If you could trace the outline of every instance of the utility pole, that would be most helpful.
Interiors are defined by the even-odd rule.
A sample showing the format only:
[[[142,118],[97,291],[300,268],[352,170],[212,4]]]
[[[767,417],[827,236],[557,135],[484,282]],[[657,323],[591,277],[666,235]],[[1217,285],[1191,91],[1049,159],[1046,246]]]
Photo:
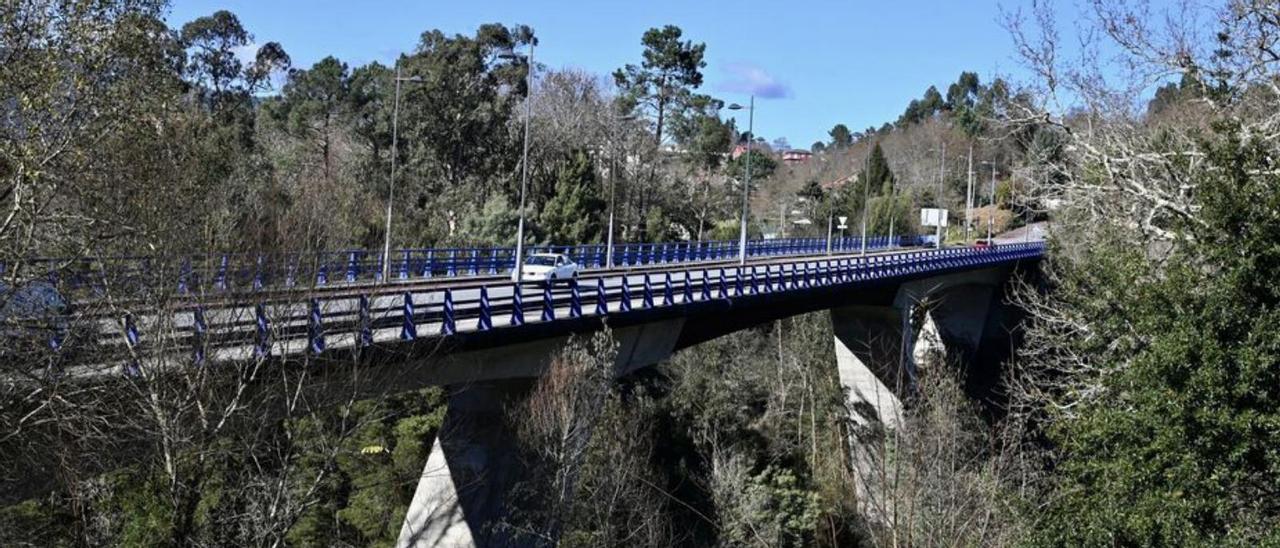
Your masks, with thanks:
[[[401,82],[405,81],[412,82],[421,82],[422,80],[420,76],[401,77],[398,58],[396,62],[392,126],[393,138],[391,154],[391,169],[389,176],[388,193],[384,234],[384,248],[382,258],[382,278],[383,282],[389,281],[391,229],[392,212],[397,164],[398,140],[398,112],[400,97]]]
[[[616,192],[618,165],[617,161],[618,137],[618,127],[622,122],[633,120],[635,116],[619,116],[616,109],[611,109],[613,117],[613,126],[611,130],[611,160],[610,179],[609,208],[606,251],[606,268],[613,268],[614,233],[616,202]]]
[[[987,242],[990,246],[993,235],[993,226],[994,218],[997,208],[995,201],[996,173],[996,161],[991,161],[992,173],[990,191],[990,197],[991,211],[989,215],[988,214]]]
[[[888,244],[890,248],[894,248],[894,236],[896,204],[896,185],[890,183],[889,221]]]
[[[754,114],[754,93],[750,97],[749,106],[745,108],[749,114],[749,124],[748,133],[750,137],[747,141],[746,149],[745,174],[745,180],[743,187],[741,223],[739,257],[739,264],[745,264],[747,249],[748,200],[751,177],[751,143],[755,138],[753,126]],[[744,107],[738,104],[733,104],[727,107],[731,110],[742,110]]]
[[[617,144],[616,140],[617,128],[617,115],[614,111],[614,122],[611,133],[613,138],[610,154],[611,159],[610,176],[609,211],[607,232],[606,255],[606,268],[613,268],[614,219],[617,176]]]
[[[968,185],[966,197],[965,230],[965,241],[967,245],[971,237],[972,211],[974,199],[974,194],[973,147],[970,143],[968,157]]]
[[[785,200],[780,202],[780,206],[779,229],[781,238],[786,238],[786,204]]]
[[[862,181],[864,188],[864,200],[862,205],[862,209],[860,254],[865,255],[867,250],[866,241],[867,217],[869,201],[869,187],[868,172],[870,149],[868,149],[867,157],[864,157],[864,170],[862,176],[859,177]]]
[[[398,112],[401,78],[397,59],[396,65],[395,78],[392,127],[393,133],[391,156],[391,170],[389,175],[388,198],[386,212],[386,220],[384,234],[383,270],[383,278],[384,282],[388,279],[390,258],[389,254],[391,235],[391,224],[395,177],[397,165],[398,130]]]
[[[936,231],[936,245],[940,250],[943,246],[944,230],[942,224],[942,218],[941,211],[945,209],[943,196],[944,192],[945,166],[946,144],[944,140],[941,145],[940,162],[940,172],[938,184],[938,202],[937,206],[940,211],[938,215]]]
[[[834,213],[830,211],[828,221],[828,226],[826,246],[826,254],[831,256],[832,250],[832,245],[833,223]]]
[[[519,206],[519,216],[514,270],[515,269],[517,283],[523,282],[523,254],[526,198],[528,178],[528,160],[530,132],[530,122],[532,114],[532,103],[534,91],[534,53],[535,43],[530,40],[527,61],[527,84],[523,150],[522,161],[522,176]],[[516,59],[517,55],[512,52],[511,57]]]

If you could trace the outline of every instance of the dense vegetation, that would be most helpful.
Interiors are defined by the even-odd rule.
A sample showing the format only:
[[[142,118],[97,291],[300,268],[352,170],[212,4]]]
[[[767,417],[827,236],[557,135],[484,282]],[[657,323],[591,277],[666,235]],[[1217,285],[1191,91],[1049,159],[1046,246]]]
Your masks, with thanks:
[[[1042,278],[1007,295],[1029,317],[1018,353],[1004,368],[999,403],[967,400],[964,374],[947,355],[922,356],[920,388],[896,426],[860,417],[835,373],[830,321],[822,314],[792,318],[705,343],[628,379],[610,378],[613,344],[607,333],[571,342],[516,413],[531,472],[515,490],[519,508],[502,527],[572,546],[1267,545],[1280,543],[1280,455],[1280,284],[1279,72],[1280,11],[1270,2],[1235,0],[1159,18],[1144,3],[1089,1],[1080,59],[1065,54],[1051,6],[1007,13],[1007,26],[1034,79],[1021,83],[964,72],[942,92],[931,86],[894,121],[859,132],[837,122],[805,163],[782,162],[786,142],[744,133],[723,114],[724,101],[701,92],[707,47],[671,25],[642,34],[643,57],[607,76],[531,65],[517,53],[536,43],[534,28],[489,24],[468,35],[429,30],[391,65],[350,66],[333,56],[296,68],[281,45],[257,40],[226,10],[170,28],[162,0],[67,1],[27,0],[0,6],[0,255],[6,285],[46,278],[48,265],[29,258],[381,247],[390,200],[393,245],[508,244],[514,241],[526,106],[531,108],[529,230],[538,242],[599,242],[613,207],[620,241],[735,238],[746,159],[734,145],[752,144],[752,233],[821,236],[834,216],[866,217],[869,234],[913,234],[919,207],[946,206],[957,220],[973,202],[978,217],[951,227],[952,241],[1047,218],[1054,228]],[[336,391],[313,381],[317,364],[304,356],[287,367],[188,368],[179,376],[150,371],[92,386],[42,378],[0,385],[0,543],[7,545],[391,545],[448,407],[442,388],[400,394],[364,393],[358,367]],[[4,340],[3,375],[27,375],[29,361],[56,366],[64,354],[18,353]],[[573,448],[556,434],[588,431]],[[261,42],[251,59],[236,54]]]

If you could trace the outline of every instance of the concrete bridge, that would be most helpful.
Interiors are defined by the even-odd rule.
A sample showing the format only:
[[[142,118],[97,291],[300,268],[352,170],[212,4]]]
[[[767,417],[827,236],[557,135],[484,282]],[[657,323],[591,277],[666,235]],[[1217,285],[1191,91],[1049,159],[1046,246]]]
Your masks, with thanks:
[[[734,267],[727,270],[721,283],[721,267],[692,273],[688,285],[681,274],[668,292],[665,271],[656,285],[653,276],[630,275],[632,310],[620,314],[621,302],[604,315],[586,315],[553,322],[526,324],[496,339],[482,331],[457,340],[444,354],[423,359],[433,365],[414,374],[414,383],[446,385],[449,392],[449,411],[429,458],[401,532],[400,546],[436,546],[509,545],[513,540],[490,526],[508,515],[506,492],[521,477],[514,432],[504,408],[529,393],[533,384],[571,334],[587,332],[607,323],[620,346],[613,372],[619,377],[662,361],[676,351],[742,329],[809,312],[827,310],[832,321],[839,379],[848,392],[856,420],[895,423],[903,397],[912,392],[919,331],[933,331],[947,356],[969,366],[982,344],[1007,346],[1010,326],[1002,325],[1003,287],[1013,271],[1039,258],[1043,249],[1039,243],[976,248],[897,252],[870,257],[834,256],[756,265],[755,277]],[[918,330],[911,318],[922,311],[926,320]],[[684,299],[686,288],[692,288],[692,298]]]
[[[507,495],[522,472],[505,408],[526,395],[570,337],[609,327],[620,348],[612,372],[618,378],[662,361],[676,351],[732,332],[803,313],[826,310],[831,314],[839,375],[860,420],[895,422],[902,399],[914,389],[917,331],[935,331],[947,355],[967,364],[983,344],[1002,344],[1009,332],[1000,322],[1003,287],[1013,271],[1041,258],[1044,246],[1039,242],[939,249],[900,249],[865,255],[849,251],[752,257],[744,264],[716,259],[646,264],[591,270],[570,285],[518,287],[499,277],[412,279],[279,289],[259,288],[245,293],[186,295],[160,303],[118,303],[96,318],[97,348],[117,350],[94,355],[115,357],[46,373],[79,377],[129,375],[139,367],[246,360],[288,361],[296,356],[353,356],[364,365],[365,389],[377,394],[435,385],[446,387],[450,405],[403,525],[400,546],[510,545],[514,540],[491,526],[508,515]],[[315,382],[340,384],[349,380],[320,376]],[[924,324],[911,321],[923,313]]]

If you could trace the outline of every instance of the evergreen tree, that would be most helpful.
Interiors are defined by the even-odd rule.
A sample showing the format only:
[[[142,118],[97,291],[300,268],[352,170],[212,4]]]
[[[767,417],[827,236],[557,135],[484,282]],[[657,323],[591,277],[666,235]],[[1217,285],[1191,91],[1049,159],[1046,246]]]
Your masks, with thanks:
[[[541,228],[547,242],[555,244],[578,244],[599,242],[602,236],[602,214],[606,207],[597,178],[593,162],[586,152],[580,150],[571,154],[556,170],[555,193],[544,206],[539,217]]]
[[[758,186],[759,182],[770,178],[778,167],[778,163],[773,156],[758,149],[753,146],[750,155],[751,159],[750,176],[753,187]],[[746,161],[748,155],[744,153],[728,163],[726,170],[729,176],[739,181],[746,180]]]
[[[889,166],[879,142],[876,142],[872,150],[861,178],[869,184],[872,196],[892,194],[896,179]]]
[[[831,146],[838,149],[845,148],[851,145],[853,141],[851,132],[845,124],[836,124],[829,132],[831,139]]]
[[[630,109],[645,107],[655,115],[655,142],[660,145],[663,141],[667,120],[672,110],[681,111],[701,99],[691,91],[702,85],[703,77],[701,70],[706,64],[704,60],[705,44],[695,44],[691,41],[682,39],[683,32],[679,27],[668,25],[662,28],[650,28],[642,37],[644,61],[639,65],[628,64],[613,73],[615,83],[621,92],[623,104]]]

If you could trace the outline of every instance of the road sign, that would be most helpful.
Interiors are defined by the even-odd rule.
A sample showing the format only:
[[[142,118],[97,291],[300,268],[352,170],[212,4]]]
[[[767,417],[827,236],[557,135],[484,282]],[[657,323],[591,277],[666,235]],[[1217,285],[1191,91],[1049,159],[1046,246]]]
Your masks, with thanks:
[[[922,208],[920,212],[920,224],[923,226],[944,227],[948,226],[948,210],[935,208]]]

